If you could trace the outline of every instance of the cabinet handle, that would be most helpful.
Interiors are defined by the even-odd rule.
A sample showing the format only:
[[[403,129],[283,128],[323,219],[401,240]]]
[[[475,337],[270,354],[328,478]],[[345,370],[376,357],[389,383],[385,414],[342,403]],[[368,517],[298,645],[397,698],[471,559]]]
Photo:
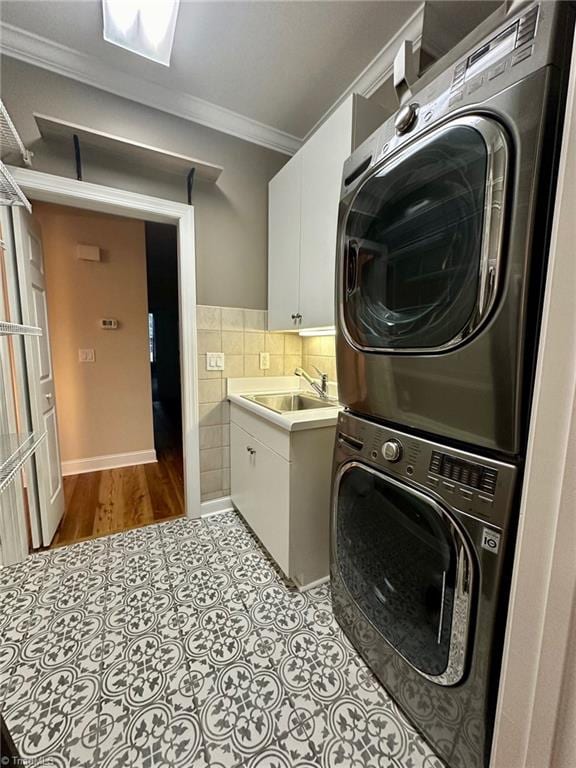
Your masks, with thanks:
[[[302,319],[302,314],[298,313],[295,313],[291,315],[291,319],[295,321],[298,321]]]
[[[249,446],[246,447],[247,452],[251,455],[255,455],[256,454],[256,450]]]

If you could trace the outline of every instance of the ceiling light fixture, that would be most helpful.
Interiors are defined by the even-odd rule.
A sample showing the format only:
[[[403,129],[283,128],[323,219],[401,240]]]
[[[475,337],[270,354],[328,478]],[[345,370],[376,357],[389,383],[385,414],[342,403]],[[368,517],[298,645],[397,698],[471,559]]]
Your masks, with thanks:
[[[179,7],[179,0],[102,0],[103,16],[103,36],[106,41],[169,67],[174,38],[175,28]]]

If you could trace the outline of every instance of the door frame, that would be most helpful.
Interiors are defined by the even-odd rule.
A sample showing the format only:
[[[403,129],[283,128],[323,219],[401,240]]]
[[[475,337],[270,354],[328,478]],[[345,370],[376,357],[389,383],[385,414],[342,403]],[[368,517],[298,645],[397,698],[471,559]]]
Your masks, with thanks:
[[[27,197],[35,200],[154,222],[177,225],[179,296],[180,350],[180,364],[182,395],[182,418],[184,473],[184,488],[186,515],[191,518],[198,518],[201,514],[199,456],[198,381],[197,360],[195,223],[193,206],[124,190],[58,176],[33,170],[10,167],[10,172]]]
[[[574,764],[574,746],[576,735],[576,702],[575,647],[572,639],[576,620],[576,524],[574,518],[576,491],[576,312],[573,289],[576,282],[576,262],[574,258],[576,193],[576,51],[573,47],[546,284],[520,516],[490,768],[571,768]]]

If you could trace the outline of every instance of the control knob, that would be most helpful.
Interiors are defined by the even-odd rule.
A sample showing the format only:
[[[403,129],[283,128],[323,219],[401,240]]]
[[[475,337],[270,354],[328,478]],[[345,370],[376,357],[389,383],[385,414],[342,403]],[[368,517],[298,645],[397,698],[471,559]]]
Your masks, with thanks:
[[[386,441],[382,447],[382,454],[384,458],[388,461],[392,463],[399,461],[402,455],[402,447],[401,443],[397,440],[393,439]]]
[[[403,106],[398,113],[395,122],[396,133],[400,135],[407,132],[414,124],[417,116],[418,108],[417,104],[412,103]]]

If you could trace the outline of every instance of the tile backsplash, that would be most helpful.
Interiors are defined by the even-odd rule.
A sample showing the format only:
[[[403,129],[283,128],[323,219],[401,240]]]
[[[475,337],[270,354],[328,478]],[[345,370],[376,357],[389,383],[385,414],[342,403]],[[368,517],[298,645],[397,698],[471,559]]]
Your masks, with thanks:
[[[302,337],[303,346],[302,349],[302,367],[315,376],[314,366],[324,373],[327,373],[329,381],[336,382],[336,374],[335,341],[335,336],[314,336],[310,337]]]
[[[200,469],[201,497],[203,501],[230,495],[229,405],[226,399],[226,378],[278,376],[292,374],[295,368],[302,365],[303,338],[293,334],[267,333],[267,311],[199,305],[197,309],[200,440]],[[224,371],[212,371],[206,369],[206,355],[210,352],[224,352]],[[259,352],[268,352],[270,356],[270,368],[265,370],[259,368]]]

